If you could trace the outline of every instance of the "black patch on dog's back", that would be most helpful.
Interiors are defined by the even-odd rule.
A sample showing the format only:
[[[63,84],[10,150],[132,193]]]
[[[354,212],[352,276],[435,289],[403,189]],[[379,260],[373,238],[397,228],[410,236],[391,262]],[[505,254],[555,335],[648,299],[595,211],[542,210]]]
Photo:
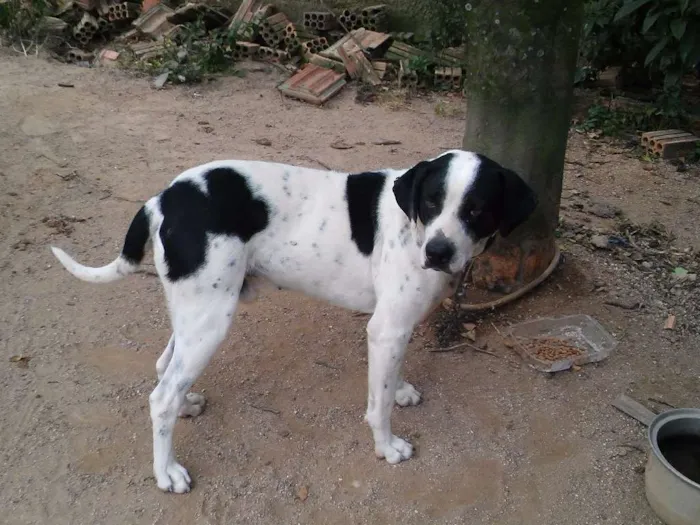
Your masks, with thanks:
[[[207,233],[239,237],[244,243],[269,224],[269,212],[267,204],[263,201],[254,197],[245,178],[232,168],[215,168],[203,175],[208,195],[201,191],[197,184],[191,181],[180,181],[167,188],[160,196],[161,211],[164,217],[159,234],[164,247],[165,260],[168,267],[168,278],[173,281],[187,277],[195,273],[205,262],[207,247]]]
[[[148,216],[144,205],[137,213],[132,220],[127,232],[122,250],[122,257],[132,264],[138,264],[143,260],[145,253],[145,246],[148,241],[150,228]]]
[[[379,197],[386,181],[386,175],[379,172],[367,172],[348,175],[346,186],[346,195],[351,231],[351,237],[362,254],[369,256],[373,251],[378,222],[378,215]]]

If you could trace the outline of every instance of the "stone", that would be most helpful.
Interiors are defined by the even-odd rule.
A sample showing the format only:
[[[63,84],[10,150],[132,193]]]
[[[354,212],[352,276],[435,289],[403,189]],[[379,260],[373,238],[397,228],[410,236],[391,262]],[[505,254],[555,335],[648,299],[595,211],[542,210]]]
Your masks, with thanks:
[[[162,89],[167,81],[169,77],[169,72],[166,71],[160,75],[154,80],[153,85],[155,89]]]
[[[610,250],[610,241],[608,236],[604,235],[595,235],[591,237],[591,242],[596,248]]]
[[[609,204],[601,202],[595,202],[590,205],[589,212],[594,215],[601,218],[613,218],[620,213],[619,209]]]

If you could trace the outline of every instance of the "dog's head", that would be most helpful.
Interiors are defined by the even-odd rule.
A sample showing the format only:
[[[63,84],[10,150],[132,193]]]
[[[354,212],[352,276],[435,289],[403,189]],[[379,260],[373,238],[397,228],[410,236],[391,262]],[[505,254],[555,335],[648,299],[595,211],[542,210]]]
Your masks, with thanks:
[[[505,237],[528,218],[538,204],[535,193],[518,175],[485,156],[459,150],[453,150],[431,160],[421,162],[396,179],[393,189],[397,203],[413,223],[421,249],[423,267],[454,274],[461,272],[468,262],[486,249],[487,245],[497,232]]]

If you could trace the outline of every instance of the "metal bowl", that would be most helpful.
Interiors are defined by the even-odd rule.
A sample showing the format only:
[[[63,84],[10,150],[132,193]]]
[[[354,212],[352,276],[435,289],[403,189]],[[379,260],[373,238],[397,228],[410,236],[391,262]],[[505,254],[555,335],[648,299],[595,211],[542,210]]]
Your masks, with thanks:
[[[659,518],[668,525],[700,525],[700,409],[683,408],[666,411],[655,417],[649,426],[648,434],[651,450],[645,472],[646,497],[650,505]]]

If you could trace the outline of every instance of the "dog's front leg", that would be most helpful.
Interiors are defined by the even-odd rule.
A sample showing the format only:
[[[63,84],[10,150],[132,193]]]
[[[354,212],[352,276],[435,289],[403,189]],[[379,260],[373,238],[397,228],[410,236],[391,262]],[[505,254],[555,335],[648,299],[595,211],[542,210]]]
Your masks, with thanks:
[[[411,333],[411,329],[406,330],[396,326],[382,313],[377,311],[368,324],[368,403],[366,419],[372,431],[375,444],[375,454],[380,458],[385,458],[389,464],[396,464],[411,457],[413,450],[411,444],[392,434],[390,419],[394,403],[399,375],[405,352]]]

